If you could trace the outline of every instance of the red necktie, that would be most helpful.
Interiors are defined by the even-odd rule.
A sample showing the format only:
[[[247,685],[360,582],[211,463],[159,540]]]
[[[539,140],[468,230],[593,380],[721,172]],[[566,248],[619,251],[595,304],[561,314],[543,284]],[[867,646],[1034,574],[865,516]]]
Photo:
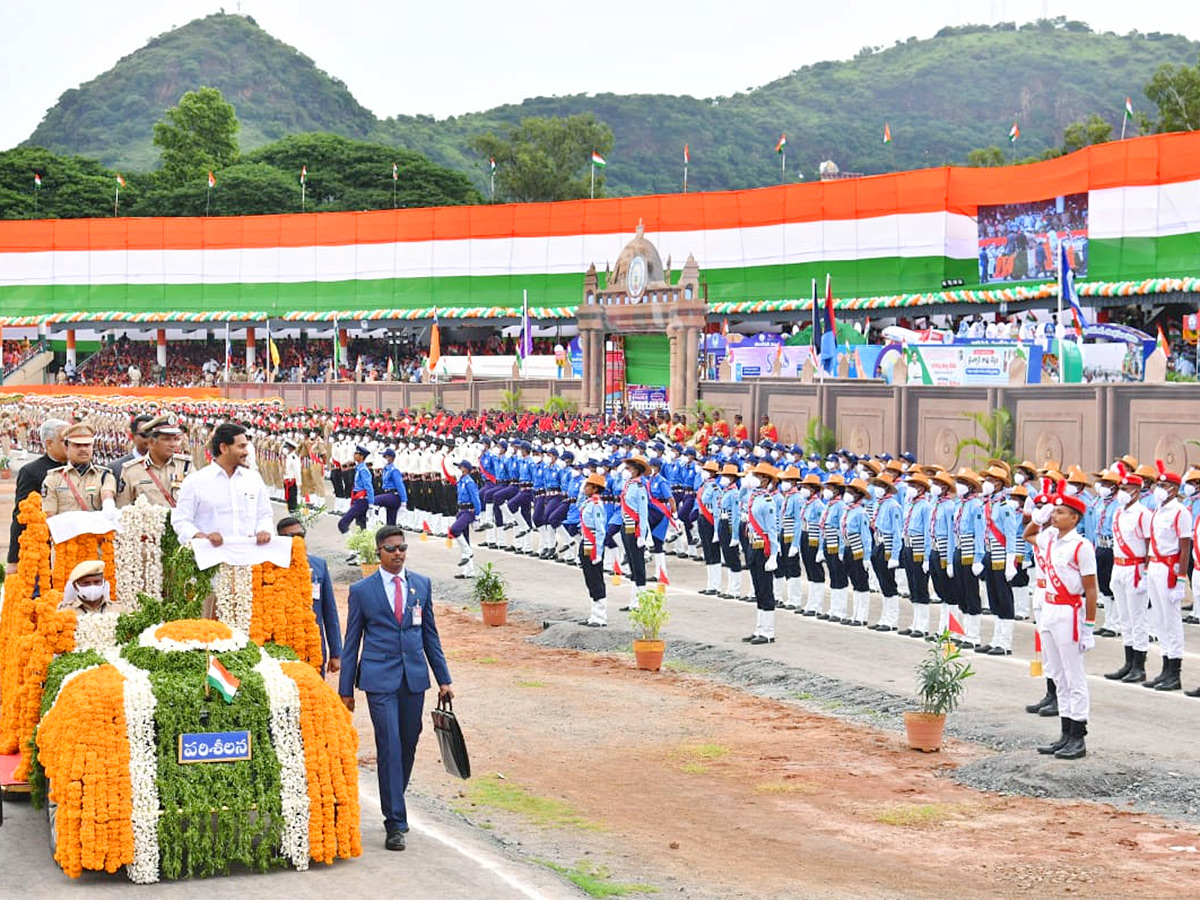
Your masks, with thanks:
[[[405,606],[402,588],[402,578],[397,575],[392,578],[394,585],[394,611],[397,622],[402,624],[405,610]]]

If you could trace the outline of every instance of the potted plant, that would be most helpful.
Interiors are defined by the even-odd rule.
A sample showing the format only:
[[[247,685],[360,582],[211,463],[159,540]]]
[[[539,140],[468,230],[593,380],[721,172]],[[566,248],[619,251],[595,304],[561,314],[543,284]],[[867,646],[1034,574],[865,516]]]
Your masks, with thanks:
[[[501,626],[506,624],[508,600],[506,580],[490,561],[483,565],[473,584],[472,593],[473,599],[480,604],[483,622],[490,626]]]
[[[953,643],[947,629],[931,646],[916,671],[918,695],[921,707],[919,711],[906,711],[904,715],[909,747],[926,752],[935,752],[941,749],[946,714],[957,708],[965,692],[965,680],[975,674],[969,663],[963,660],[959,651]]]
[[[346,547],[357,557],[364,578],[378,572],[379,560],[376,550],[375,535],[377,529],[369,528],[361,528],[354,526],[346,536]]]
[[[11,480],[13,476],[13,472],[11,468],[11,461],[9,456],[5,455],[0,455],[0,480]]]
[[[651,588],[639,591],[636,606],[630,609],[629,618],[637,636],[632,643],[638,670],[657,671],[661,669],[665,645],[660,636],[662,627],[670,617],[666,607],[666,593]]]

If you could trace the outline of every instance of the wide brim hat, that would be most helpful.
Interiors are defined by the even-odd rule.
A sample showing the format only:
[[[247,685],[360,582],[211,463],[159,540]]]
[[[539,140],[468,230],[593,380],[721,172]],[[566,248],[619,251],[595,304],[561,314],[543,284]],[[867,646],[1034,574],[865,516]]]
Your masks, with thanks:
[[[931,483],[936,483],[951,491],[955,489],[956,480],[950,473],[942,471],[936,474],[930,479]]]
[[[980,474],[985,477],[994,478],[1007,488],[1011,481],[1008,470],[999,466],[990,466]]]
[[[822,485],[820,477],[815,473],[810,473],[803,478],[800,483],[801,485],[806,486],[814,487],[819,489]]]
[[[701,469],[709,472],[713,474],[716,474],[720,472],[720,465],[714,460],[707,460],[701,465]]]
[[[844,477],[839,474],[832,475],[824,482],[824,486],[838,488],[844,487],[846,483]]]
[[[858,492],[861,496],[865,497],[869,495],[869,486],[866,481],[860,478],[855,478],[845,486],[849,489],[852,489]]]
[[[638,456],[632,456],[624,460],[624,464],[638,468],[642,474],[648,473],[650,466],[648,462],[644,457]]]
[[[931,480],[921,473],[917,473],[908,476],[905,483],[911,486],[920,488],[927,491],[931,488]]]
[[[788,466],[779,473],[778,477],[780,481],[785,481],[798,482],[802,480],[802,475],[798,469],[794,466]]]
[[[877,485],[882,486],[886,489],[891,490],[895,489],[895,484],[891,474],[884,472],[875,475],[868,481],[872,485]]]
[[[583,485],[591,485],[600,489],[603,490],[607,488],[607,483],[605,477],[597,473],[593,473],[586,478]]]
[[[741,472],[739,467],[736,463],[729,462],[724,465],[720,471],[720,475],[735,478],[741,477]]]
[[[966,467],[962,467],[954,476],[955,482],[966,482],[971,486],[972,490],[977,491],[980,489],[982,482],[978,474]]]
[[[767,478],[773,481],[779,480],[779,476],[778,471],[775,467],[764,461],[757,464],[750,472],[760,478]]]

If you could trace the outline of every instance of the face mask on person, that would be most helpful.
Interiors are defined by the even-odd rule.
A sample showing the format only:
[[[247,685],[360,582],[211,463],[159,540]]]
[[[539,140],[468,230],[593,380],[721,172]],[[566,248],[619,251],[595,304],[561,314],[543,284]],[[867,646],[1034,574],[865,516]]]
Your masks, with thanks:
[[[1103,483],[1097,483],[1095,486],[1095,491],[1098,496],[1106,499],[1112,496],[1113,490],[1110,485]]]
[[[1135,499],[1135,495],[1130,491],[1124,488],[1117,490],[1117,497],[1122,506],[1128,506]]]
[[[1155,486],[1153,490],[1153,495],[1158,503],[1161,505],[1167,502],[1169,496],[1169,492],[1165,487],[1159,486]]]
[[[884,496],[884,491],[881,485],[871,485],[869,489],[870,496],[878,500]]]
[[[993,482],[985,480],[982,484],[981,489],[981,493],[985,496],[989,496],[993,494],[995,490],[995,486]]]
[[[1188,482],[1183,487],[1183,493],[1187,496],[1194,496],[1197,492],[1197,485],[1192,482]]]
[[[942,485],[938,484],[933,484],[930,489],[930,492],[933,497],[936,498],[940,497],[943,493],[943,489]]]
[[[839,467],[842,472],[845,473],[849,471],[851,467],[848,461],[843,460],[839,463]]]
[[[968,485],[960,482],[958,482],[955,487],[956,495],[960,498],[964,498],[968,495],[970,490]]]
[[[1063,493],[1067,496],[1075,496],[1080,494],[1081,488],[1078,484],[1068,483],[1064,486]]]
[[[824,500],[828,502],[832,501],[834,494],[833,490],[829,488],[824,488],[821,493]]]
[[[800,497],[805,500],[808,500],[812,495],[811,488],[807,487],[802,487],[799,491]]]
[[[780,490],[783,492],[790,492],[794,484],[790,481],[786,480],[780,482]]]
[[[745,487],[753,489],[758,487],[760,483],[758,477],[752,474],[748,474],[743,477],[743,484]]]
[[[824,464],[827,471],[832,472],[836,469],[836,463],[832,461],[828,461]]]
[[[1004,500],[1004,505],[1011,509],[1015,510],[1019,508],[1019,502],[1017,498],[1009,497]]]
[[[92,603],[103,600],[105,591],[105,584],[95,584],[93,585],[80,585],[76,586],[76,594],[82,601]]]
[[[701,469],[700,472],[700,477],[702,481],[707,481],[711,479],[711,472]]]
[[[726,488],[730,485],[731,481],[730,476],[719,476],[719,484],[721,487]]]
[[[1024,473],[1018,472],[1013,475],[1014,485],[1021,485],[1025,483],[1027,479]]]

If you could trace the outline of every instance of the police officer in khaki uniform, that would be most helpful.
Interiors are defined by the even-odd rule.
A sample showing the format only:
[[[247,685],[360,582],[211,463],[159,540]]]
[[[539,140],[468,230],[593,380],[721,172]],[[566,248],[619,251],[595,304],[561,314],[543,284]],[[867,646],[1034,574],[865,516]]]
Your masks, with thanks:
[[[95,432],[91,424],[77,423],[63,430],[62,437],[66,444],[67,464],[49,471],[42,485],[43,507],[47,516],[70,511],[98,511],[102,509],[115,509],[116,481],[111,471],[94,463],[92,458]]]
[[[118,494],[117,503],[121,507],[135,503],[140,496],[145,496],[152,505],[174,508],[180,485],[191,468],[191,459],[179,453],[182,440],[182,429],[176,414],[164,414],[150,420],[142,426],[142,434],[147,440],[147,452],[144,457],[126,464],[122,471],[122,486]]]
[[[73,610],[80,614],[113,612],[120,611],[120,607],[110,598],[110,587],[105,578],[104,563],[100,559],[80,562],[71,572],[59,606],[59,610]]]

